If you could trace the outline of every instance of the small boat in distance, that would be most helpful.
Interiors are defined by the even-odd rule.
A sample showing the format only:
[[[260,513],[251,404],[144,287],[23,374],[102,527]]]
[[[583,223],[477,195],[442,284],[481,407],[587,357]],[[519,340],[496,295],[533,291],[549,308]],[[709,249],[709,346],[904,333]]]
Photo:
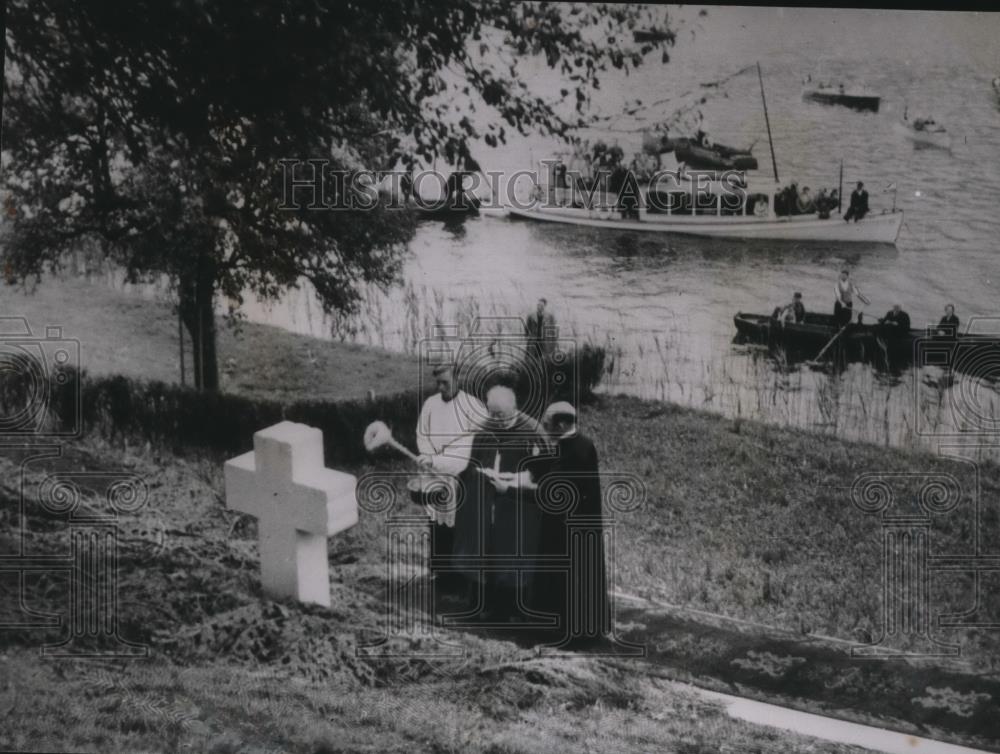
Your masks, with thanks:
[[[904,108],[903,119],[895,124],[896,130],[919,147],[929,147],[950,150],[952,145],[952,138],[945,128],[939,124],[932,118],[916,118],[911,121],[908,117],[908,109]]]
[[[803,100],[826,105],[834,105],[843,106],[858,111],[878,112],[881,99],[879,95],[866,88],[855,87],[847,88],[842,84],[834,85],[825,83],[811,86],[808,80],[802,95]]]
[[[653,43],[670,41],[675,37],[674,33],[668,30],[662,30],[654,27],[649,29],[637,29],[633,31],[633,41],[637,43]]]

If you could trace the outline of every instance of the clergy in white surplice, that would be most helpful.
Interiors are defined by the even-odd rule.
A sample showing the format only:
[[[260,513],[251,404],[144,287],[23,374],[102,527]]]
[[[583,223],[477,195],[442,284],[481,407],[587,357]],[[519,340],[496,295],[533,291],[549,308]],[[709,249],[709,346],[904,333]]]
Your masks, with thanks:
[[[425,507],[432,522],[431,540],[432,570],[435,558],[451,556],[459,483],[458,477],[467,466],[475,433],[482,428],[489,416],[482,402],[457,387],[453,365],[446,364],[435,367],[433,372],[438,392],[428,398],[423,405],[417,427],[417,442],[422,470],[421,488],[425,491]]]

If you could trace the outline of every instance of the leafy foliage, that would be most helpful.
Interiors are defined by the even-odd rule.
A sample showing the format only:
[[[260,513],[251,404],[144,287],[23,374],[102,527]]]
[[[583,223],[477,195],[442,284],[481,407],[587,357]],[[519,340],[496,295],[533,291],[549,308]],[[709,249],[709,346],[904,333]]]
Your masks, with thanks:
[[[221,292],[235,311],[248,291],[271,300],[306,277],[328,311],[350,311],[358,303],[361,284],[389,285],[397,278],[405,245],[414,230],[411,216],[381,204],[369,210],[320,211],[282,208],[282,160],[323,159],[336,170],[383,170],[441,155],[451,164],[471,164],[470,144],[481,138],[488,146],[504,142],[509,129],[567,135],[608,67],[629,70],[656,46],[672,43],[672,36],[632,49],[623,36],[647,15],[651,24],[664,12],[633,7],[463,0],[318,3],[314,0],[163,2],[159,0],[69,4],[53,0],[15,0],[8,5],[6,44],[8,214],[14,217],[12,237],[3,254],[16,278],[38,274],[83,240],[95,239],[134,276],[165,273],[178,284],[182,317],[196,343],[196,371],[210,388],[217,382],[212,321],[214,296]],[[541,57],[567,81],[560,101],[549,102],[531,92],[519,63],[523,56]],[[490,116],[482,134],[474,121],[477,104]]]

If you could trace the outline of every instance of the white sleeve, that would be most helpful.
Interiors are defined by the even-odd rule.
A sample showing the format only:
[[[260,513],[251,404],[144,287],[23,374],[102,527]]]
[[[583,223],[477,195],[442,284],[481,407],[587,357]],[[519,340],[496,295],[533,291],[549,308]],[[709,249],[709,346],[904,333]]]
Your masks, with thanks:
[[[416,438],[419,454],[430,455],[434,454],[435,450],[430,439],[430,402],[428,399],[423,406],[418,421]]]
[[[436,471],[456,475],[464,471],[468,464],[470,458],[474,435],[470,434],[459,437],[454,440],[439,454],[433,455],[431,459],[433,467]]]

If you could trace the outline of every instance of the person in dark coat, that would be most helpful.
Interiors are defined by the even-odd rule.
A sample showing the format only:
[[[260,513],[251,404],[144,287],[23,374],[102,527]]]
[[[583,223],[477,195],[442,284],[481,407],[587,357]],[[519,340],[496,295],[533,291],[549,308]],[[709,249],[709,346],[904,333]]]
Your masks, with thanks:
[[[456,511],[453,562],[460,569],[468,587],[468,598],[476,618],[499,623],[532,621],[524,609],[529,602],[540,531],[541,517],[535,499],[535,481],[542,475],[538,469],[550,456],[548,440],[537,430],[537,423],[518,411],[513,390],[495,385],[487,394],[486,407],[490,417],[489,425],[474,438],[468,464],[461,478],[464,496]]]
[[[611,606],[609,601],[604,549],[604,524],[598,458],[594,444],[577,430],[575,409],[569,403],[559,402],[550,406],[545,413],[545,426],[556,446],[554,458],[539,482],[538,503],[543,515],[539,564],[548,568],[539,572],[533,606],[537,611],[557,616],[557,625],[551,633],[556,645],[589,643],[611,634]]]
[[[895,304],[892,309],[882,318],[878,320],[880,327],[880,333],[884,336],[893,337],[905,335],[909,334],[911,323],[908,313],[903,310],[899,304]]]
[[[528,353],[535,358],[539,360],[550,357],[555,349],[557,341],[557,328],[554,315],[547,310],[547,299],[541,297],[537,303],[536,310],[527,316],[525,323],[525,334],[527,339]]]
[[[868,193],[864,188],[863,182],[858,182],[857,187],[851,195],[849,208],[844,217],[845,221],[850,221],[852,218],[855,222],[863,218],[869,212],[868,199]]]
[[[937,330],[937,334],[945,336],[954,337],[958,334],[960,323],[959,319],[955,313],[954,306],[948,303],[945,308],[945,314],[940,321]]]

